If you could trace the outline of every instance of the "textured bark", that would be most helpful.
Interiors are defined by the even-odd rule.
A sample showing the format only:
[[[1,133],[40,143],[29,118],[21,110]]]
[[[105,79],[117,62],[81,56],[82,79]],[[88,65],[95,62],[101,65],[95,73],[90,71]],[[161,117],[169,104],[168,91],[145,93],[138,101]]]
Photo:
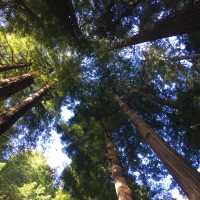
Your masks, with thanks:
[[[1,80],[0,81],[0,100],[4,99],[15,93],[20,91],[29,86],[33,83],[34,79],[34,74],[36,73],[28,73],[20,76],[13,77]]]
[[[0,66],[0,72],[1,72],[10,71],[8,70],[23,68],[28,67],[32,64],[28,63],[26,64],[20,64],[6,65]]]
[[[200,198],[200,174],[195,170],[179,155],[159,137],[151,127],[146,123],[143,120],[137,113],[137,112],[132,109],[131,109],[124,103],[122,101],[118,96],[115,96],[115,99],[118,103],[122,111],[127,114],[131,121],[135,126],[140,134],[151,147],[157,154],[158,156],[168,169],[169,171],[176,181],[181,187],[185,193],[186,193],[190,200],[199,200]]]
[[[12,107],[7,111],[0,115],[0,134],[4,133],[6,131],[21,117],[29,110],[39,102],[42,97],[46,94],[50,87],[50,85],[47,85],[45,86],[36,92],[32,94],[32,95],[21,102],[16,104],[16,105]]]
[[[194,5],[194,6],[178,12],[172,16],[167,17],[164,19],[159,21],[154,24],[150,25],[139,32],[138,34],[120,41],[118,42],[113,43],[111,49],[117,49],[132,45],[149,41],[153,41],[159,39],[182,34],[186,33],[190,33],[198,31],[200,31],[200,25],[199,21],[200,15],[200,3],[198,0]]]
[[[111,135],[109,132],[110,131],[105,130],[106,134],[106,145],[108,158],[111,163],[111,165],[112,177],[114,181],[117,198],[119,200],[133,200],[133,193],[129,186],[123,173],[123,168],[121,164],[116,150],[112,142]]]

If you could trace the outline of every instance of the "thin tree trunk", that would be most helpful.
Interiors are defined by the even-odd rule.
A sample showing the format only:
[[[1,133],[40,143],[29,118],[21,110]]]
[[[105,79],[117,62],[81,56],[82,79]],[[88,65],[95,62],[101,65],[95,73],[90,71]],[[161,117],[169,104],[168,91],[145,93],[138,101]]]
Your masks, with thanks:
[[[158,156],[168,169],[171,174],[177,182],[182,188],[183,190],[188,196],[190,200],[199,200],[200,198],[200,174],[195,170],[179,155],[161,139],[149,125],[143,121],[143,120],[137,113],[137,112],[132,109],[131,109],[117,96],[113,97],[119,105],[122,111],[128,115],[131,121],[135,126],[140,134],[157,154]]]
[[[14,69],[18,69],[28,67],[32,64],[28,63],[26,64],[20,64],[6,65],[0,66],[0,72],[3,72],[8,71]]]
[[[50,85],[47,85],[45,86],[36,92],[32,94],[32,95],[21,102],[16,104],[16,105],[10,108],[9,109],[9,110],[0,115],[0,134],[4,133],[6,131],[21,117],[29,110],[39,102],[42,97],[46,94],[50,87]]]
[[[112,142],[111,133],[107,130],[105,130],[106,140],[106,145],[108,158],[111,164],[112,177],[114,181],[117,198],[119,200],[133,200],[133,193],[128,184],[125,177],[124,178],[123,168],[121,164],[116,150]]]
[[[156,23],[149,26],[140,31],[138,34],[120,41],[119,42],[115,42],[111,45],[111,49],[117,49],[140,43],[157,40],[158,39],[166,38],[167,37],[174,36],[186,33],[190,33],[198,31],[200,31],[200,25],[199,21],[200,15],[200,3],[198,0],[192,7],[188,8],[183,11],[180,11],[176,13],[172,16],[167,17],[164,19],[157,22]]]
[[[20,91],[29,86],[33,83],[34,79],[34,74],[36,73],[28,73],[20,76],[13,77],[1,80],[0,81],[0,100],[4,99],[15,93]]]

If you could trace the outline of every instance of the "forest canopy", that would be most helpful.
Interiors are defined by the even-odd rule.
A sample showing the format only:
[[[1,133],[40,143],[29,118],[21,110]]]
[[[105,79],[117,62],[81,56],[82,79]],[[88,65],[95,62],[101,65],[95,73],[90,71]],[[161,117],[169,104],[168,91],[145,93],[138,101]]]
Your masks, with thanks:
[[[57,0],[0,0],[0,199],[75,200],[124,200],[173,199],[173,189],[179,190],[179,198],[187,198],[191,200],[200,200],[200,51],[200,2],[187,0],[178,1],[166,0]],[[44,156],[34,150],[39,145],[49,140],[53,129],[60,138],[63,145],[63,153],[70,158],[71,164],[66,166],[61,175],[57,177],[45,160]],[[73,116],[67,122],[61,114],[64,107],[73,112]]]

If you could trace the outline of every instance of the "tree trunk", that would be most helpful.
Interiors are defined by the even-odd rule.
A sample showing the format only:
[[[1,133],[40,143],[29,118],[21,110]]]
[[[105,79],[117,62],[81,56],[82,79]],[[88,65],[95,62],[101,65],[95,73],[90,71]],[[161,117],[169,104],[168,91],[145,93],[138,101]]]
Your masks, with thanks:
[[[200,31],[200,25],[199,21],[200,15],[200,3],[198,0],[192,7],[188,8],[183,11],[180,11],[176,13],[172,16],[166,17],[166,18],[144,28],[137,34],[131,37],[125,39],[118,42],[114,42],[111,46],[111,49],[117,49],[136,44],[155,40],[160,39],[167,37],[174,36],[186,33],[190,33],[198,31]]]
[[[124,176],[123,172],[123,168],[121,164],[115,148],[112,142],[111,135],[109,131],[105,130],[106,140],[106,145],[108,158],[111,164],[112,177],[114,181],[117,198],[119,200],[133,200],[133,193],[128,184]]]
[[[4,99],[15,93],[20,91],[29,86],[33,83],[34,79],[34,74],[36,73],[28,73],[20,76],[13,77],[1,80],[0,81],[0,100]]]
[[[200,174],[195,170],[179,155],[161,139],[149,125],[143,121],[143,120],[135,111],[131,109],[124,103],[122,101],[118,96],[113,97],[119,105],[122,111],[127,114],[132,122],[138,130],[140,134],[157,154],[158,156],[168,169],[171,174],[177,182],[182,188],[183,190],[188,196],[190,200],[199,200],[200,198]]]
[[[4,133],[6,131],[21,117],[29,110],[39,102],[42,97],[46,94],[50,87],[50,85],[47,85],[45,86],[36,92],[34,93],[29,97],[24,100],[20,103],[18,103],[14,106],[8,109],[9,110],[0,115],[0,134]]]
[[[18,69],[28,67],[32,64],[28,63],[26,64],[20,64],[6,65],[0,66],[0,72],[3,72],[8,71],[14,69]]]

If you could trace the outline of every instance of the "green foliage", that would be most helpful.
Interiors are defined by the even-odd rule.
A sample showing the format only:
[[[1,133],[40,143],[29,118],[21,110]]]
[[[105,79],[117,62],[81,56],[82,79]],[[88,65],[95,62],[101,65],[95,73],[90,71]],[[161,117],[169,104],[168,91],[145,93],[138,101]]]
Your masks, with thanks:
[[[48,167],[45,160],[40,154],[31,152],[26,152],[28,153],[22,153],[18,155],[13,157],[9,160],[1,171],[0,181],[1,185],[0,184],[1,195],[3,195],[7,196],[11,199],[18,198],[18,199],[23,198],[23,197],[20,196],[23,196],[25,200],[29,195],[37,195],[37,190],[41,193],[41,190],[45,190],[42,192],[51,192],[48,194],[53,194],[52,175],[53,175],[51,171]],[[32,192],[36,192],[36,194],[29,194]],[[33,188],[36,189],[36,190],[33,190]]]
[[[75,53],[65,46],[53,49],[47,46],[43,43],[39,43],[35,38],[27,34],[23,35],[19,33],[7,33],[2,27],[0,34],[1,60],[1,64],[31,63],[30,67],[13,70],[11,70],[6,73],[1,73],[0,78],[10,77],[33,71],[38,71],[34,79],[34,84],[24,90],[17,93],[7,100],[0,102],[0,111],[5,111],[5,109],[15,104],[28,96],[35,91],[42,87],[46,82],[54,84],[49,93],[38,106],[28,112],[24,117],[24,123],[18,122],[17,130],[10,129],[9,133],[5,135],[1,135],[1,152],[5,150],[11,149],[14,147],[8,146],[12,137],[18,137],[19,134],[23,133],[26,141],[32,141],[28,143],[34,144],[42,132],[47,131],[53,115],[58,117],[60,103],[67,93],[66,91],[71,91],[74,85],[78,88],[79,84],[77,84],[80,72],[78,58],[76,59]],[[29,130],[31,134],[24,130],[24,129]]]
[[[179,39],[173,45],[168,41],[161,40],[151,45],[146,45],[132,48],[119,52],[110,50],[110,41],[118,41],[139,31],[152,27],[154,22],[191,4],[191,1],[187,0],[177,2],[168,0],[160,1],[129,1],[121,0],[99,1],[70,1],[62,0],[58,1],[48,0],[12,0],[8,2],[3,0],[0,4],[2,10],[0,14],[4,22],[1,27],[0,38],[0,64],[32,63],[31,67],[0,74],[0,78],[13,76],[32,71],[38,71],[34,85],[24,90],[5,101],[0,103],[0,111],[4,111],[8,107],[13,105],[23,97],[27,96],[47,82],[54,83],[52,90],[40,104],[25,115],[18,123],[15,130],[0,136],[0,143],[1,160],[4,153],[11,153],[16,150],[10,144],[11,139],[24,136],[22,141],[18,138],[19,148],[26,148],[30,143],[34,143],[44,131],[48,138],[49,124],[60,123],[60,108],[64,103],[78,104],[74,110],[76,116],[67,124],[58,125],[63,132],[63,142],[67,144],[66,152],[72,159],[72,164],[64,170],[62,178],[64,182],[64,189],[70,193],[74,199],[80,200],[107,199],[111,200],[116,198],[114,187],[110,173],[109,162],[106,157],[105,142],[103,125],[108,126],[112,134],[113,141],[118,151],[125,173],[138,199],[153,199],[153,193],[163,194],[158,198],[167,199],[166,191],[160,192],[160,187],[152,186],[150,180],[157,182],[166,176],[166,172],[155,156],[137,135],[137,131],[132,126],[113,100],[113,94],[118,94],[146,120],[168,142],[177,150],[182,152],[191,159],[195,154],[189,147],[199,149],[199,125],[200,121],[199,112],[199,85],[195,83],[199,81],[199,60],[190,60],[191,66],[172,58],[176,55],[186,55],[193,51],[198,52],[199,38],[198,33],[192,34],[186,39],[188,44],[187,49],[180,49],[183,41]],[[12,157],[7,163],[2,162],[0,166],[0,199],[11,199],[59,200],[72,198],[60,189],[54,187],[52,179],[52,172],[47,166],[43,157],[36,153],[26,152]],[[143,184],[137,186],[137,181]],[[134,172],[140,173],[137,177]],[[153,192],[148,192],[150,187]]]
[[[72,199],[69,194],[65,193],[60,189],[59,188],[56,192],[55,197],[53,200],[72,200]]]
[[[21,34],[27,33],[37,39],[38,41],[47,43],[54,46],[62,40],[65,39],[70,44],[75,46],[79,46],[78,40],[83,37],[81,36],[81,32],[79,29],[73,6],[71,1],[60,1],[56,3],[56,10],[54,1],[41,1],[39,0],[35,1],[31,0],[25,1],[27,0],[21,0],[15,3],[15,0],[12,0],[7,3],[3,1],[2,4],[3,16],[5,23],[8,21],[6,28],[9,31],[23,33]]]
[[[39,153],[31,151],[26,151],[28,152],[23,152],[16,155],[11,158],[5,163],[1,164],[0,179],[0,199],[17,200],[25,200],[29,199],[36,200],[49,200],[58,199],[59,196],[64,197],[68,197],[69,200],[70,198],[68,195],[63,193],[60,189],[58,189],[54,186],[53,179],[54,174],[52,170],[48,166],[44,157]]]
[[[31,182],[33,183],[24,184],[22,187],[18,188],[18,190],[22,199],[27,199],[44,200],[48,200],[52,199],[51,196],[52,195],[47,195],[44,187],[43,187],[36,182]]]

